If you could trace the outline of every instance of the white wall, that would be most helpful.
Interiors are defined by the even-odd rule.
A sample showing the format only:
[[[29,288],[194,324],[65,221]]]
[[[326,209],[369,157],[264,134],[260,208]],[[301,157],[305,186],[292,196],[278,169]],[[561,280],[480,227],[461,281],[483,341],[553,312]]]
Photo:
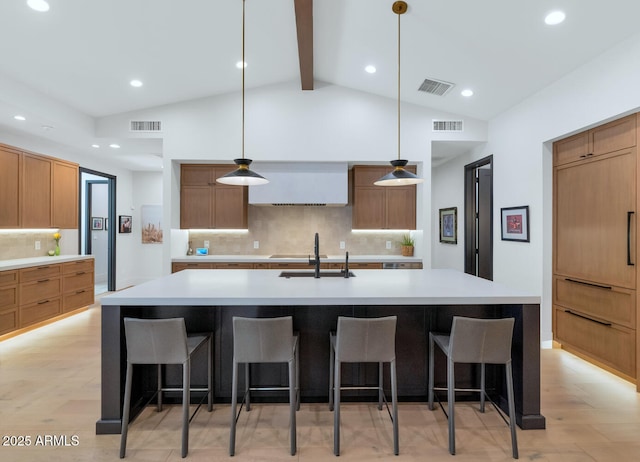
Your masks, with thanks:
[[[455,184],[461,180],[463,175],[460,166],[491,154],[494,156],[494,280],[542,296],[541,317],[541,336],[543,341],[551,339],[552,229],[552,141],[636,111],[640,106],[640,93],[636,90],[640,77],[640,35],[636,35],[497,117],[489,122],[489,143],[481,149],[461,160],[447,163],[435,170],[434,187]],[[500,207],[530,205],[530,243],[500,241]],[[457,267],[463,257],[456,252],[449,255],[439,252],[433,265]],[[434,195],[434,208],[445,191]],[[462,203],[463,190],[459,189],[457,202]]]

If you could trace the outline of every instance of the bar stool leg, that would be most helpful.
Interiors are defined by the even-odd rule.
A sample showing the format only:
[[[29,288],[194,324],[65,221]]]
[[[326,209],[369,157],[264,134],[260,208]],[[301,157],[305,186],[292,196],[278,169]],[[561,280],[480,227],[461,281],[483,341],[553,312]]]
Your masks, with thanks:
[[[295,364],[296,376],[295,380],[296,402],[296,411],[300,410],[300,378],[299,355],[299,340],[298,336],[295,336],[294,354],[295,358]]]
[[[296,434],[296,416],[297,406],[296,375],[297,374],[296,367],[296,361],[294,359],[288,362],[289,376],[289,389],[290,411],[290,435],[291,455],[295,455],[297,447]]]
[[[383,363],[379,361],[378,366],[378,410],[382,410],[383,400]]]
[[[397,385],[396,364],[395,360],[390,362],[391,383],[392,393],[392,405],[393,423],[394,445],[394,455],[399,455],[399,430],[398,415],[397,392]]]
[[[162,379],[162,365],[158,363],[157,368],[157,412],[161,412],[163,407],[163,402]]]
[[[485,412],[485,395],[486,397],[485,380],[486,375],[485,372],[485,364],[481,362],[481,387],[480,408],[480,412]]]
[[[246,410],[247,412],[251,410],[250,384],[251,382],[250,375],[250,365],[249,363],[245,363],[245,388],[246,406]]]
[[[330,339],[329,345],[330,349],[330,365],[329,372],[330,370],[329,385],[329,410],[332,411],[334,410],[334,368],[335,354],[333,342],[333,337],[331,334],[329,335]]]
[[[334,455],[339,456],[340,454],[340,397],[341,377],[341,373],[340,362],[336,360],[334,363],[334,428]]]
[[[429,351],[428,390],[428,407],[430,410],[434,410],[434,403],[433,405],[434,397],[434,353],[435,343],[433,339],[433,335],[429,332]]]
[[[448,357],[447,365],[448,407],[449,444],[450,454],[455,455],[455,412],[454,408],[455,402],[455,383],[454,362]]]
[[[213,385],[212,372],[213,350],[213,338],[211,335],[209,336],[207,353],[208,363],[207,371],[208,377],[208,410],[210,413],[213,409]]]
[[[518,448],[516,436],[516,419],[513,384],[512,373],[512,366],[511,362],[505,363],[506,374],[508,402],[508,406],[510,422],[510,426],[512,445],[512,453],[514,459],[518,459]]]
[[[229,452],[230,456],[234,456],[235,452],[236,430],[237,399],[237,387],[238,365],[235,361],[233,361],[232,372],[232,387],[231,410],[230,437]]]
[[[182,432],[182,450],[181,457],[185,458],[188,452],[189,421],[190,401],[190,359],[187,359],[183,366],[183,398],[182,409],[183,413]]]
[[[125,457],[128,428],[130,413],[131,392],[132,386],[133,365],[127,362],[127,366],[125,384],[125,390],[122,420],[121,438],[120,451],[120,459]]]

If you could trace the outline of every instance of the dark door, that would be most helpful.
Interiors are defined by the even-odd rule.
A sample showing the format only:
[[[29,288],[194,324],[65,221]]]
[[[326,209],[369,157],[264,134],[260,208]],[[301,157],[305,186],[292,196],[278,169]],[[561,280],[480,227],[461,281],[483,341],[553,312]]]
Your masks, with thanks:
[[[465,272],[480,277],[491,280],[493,276],[493,220],[492,181],[492,155],[466,166],[465,167]]]

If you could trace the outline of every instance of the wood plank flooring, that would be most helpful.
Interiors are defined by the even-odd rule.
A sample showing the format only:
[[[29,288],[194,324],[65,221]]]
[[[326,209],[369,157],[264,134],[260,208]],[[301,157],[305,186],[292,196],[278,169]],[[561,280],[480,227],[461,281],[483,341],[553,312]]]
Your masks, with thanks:
[[[95,435],[95,423],[100,415],[100,306],[96,305],[84,312],[51,325],[0,343],[0,461],[118,461],[119,435]],[[597,461],[640,461],[640,396],[633,385],[599,369],[564,351],[544,349],[542,353],[542,412],[547,418],[547,430],[517,431],[521,460],[570,462]],[[482,415],[472,403],[460,403],[456,409],[457,456],[448,455],[446,420],[441,410],[429,411],[424,403],[401,403],[399,413],[400,435],[400,456],[393,456],[391,426],[387,413],[378,411],[375,405],[349,403],[342,406],[342,461],[511,461],[508,429],[491,407]],[[333,415],[324,404],[303,404],[298,414],[298,453],[293,457],[288,454],[288,405],[257,405],[240,417],[235,458],[228,457],[229,405],[216,404],[212,414],[200,409],[191,426],[189,461],[292,461],[309,462],[333,460]],[[180,461],[180,407],[167,406],[161,414],[150,407],[130,426],[127,461]],[[11,447],[20,436],[31,438],[31,446]]]

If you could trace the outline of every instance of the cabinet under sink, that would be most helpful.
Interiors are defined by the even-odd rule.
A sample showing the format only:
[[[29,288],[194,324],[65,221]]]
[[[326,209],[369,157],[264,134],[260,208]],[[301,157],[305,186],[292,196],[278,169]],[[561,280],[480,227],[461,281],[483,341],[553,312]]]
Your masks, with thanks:
[[[305,277],[309,277],[313,278],[315,275],[314,271],[282,271],[279,275],[279,277],[290,278]],[[344,271],[320,271],[320,278],[329,277],[338,277],[345,278]],[[355,277],[355,274],[349,270],[348,277]]]

